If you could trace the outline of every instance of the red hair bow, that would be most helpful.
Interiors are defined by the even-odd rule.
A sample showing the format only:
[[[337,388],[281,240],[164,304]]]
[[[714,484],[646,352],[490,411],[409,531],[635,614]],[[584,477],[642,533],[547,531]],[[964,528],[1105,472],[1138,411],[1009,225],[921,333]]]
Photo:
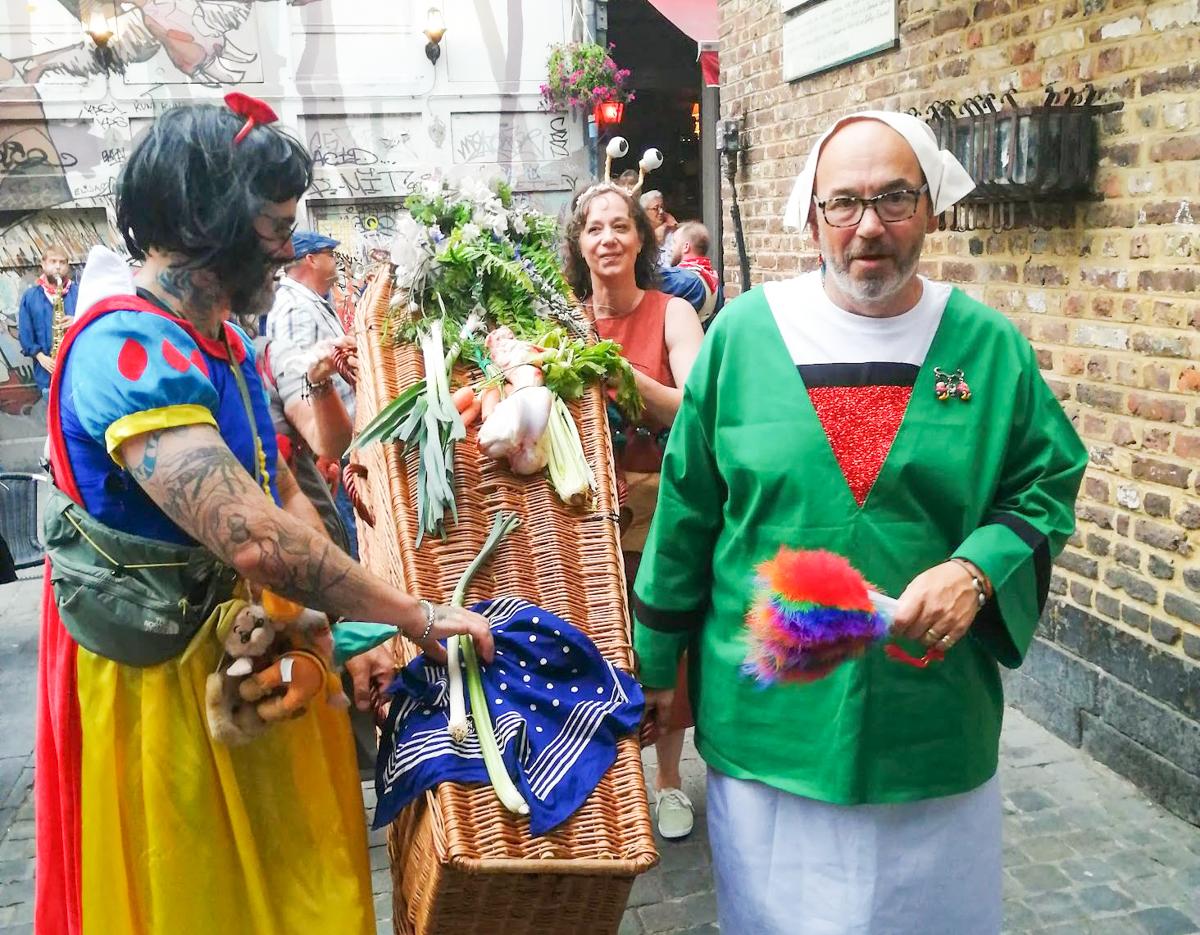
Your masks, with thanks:
[[[256,125],[264,125],[276,122],[279,118],[275,112],[268,104],[261,100],[239,92],[230,92],[224,98],[226,105],[236,114],[245,118],[245,123],[234,138],[233,143],[235,145],[241,142]]]

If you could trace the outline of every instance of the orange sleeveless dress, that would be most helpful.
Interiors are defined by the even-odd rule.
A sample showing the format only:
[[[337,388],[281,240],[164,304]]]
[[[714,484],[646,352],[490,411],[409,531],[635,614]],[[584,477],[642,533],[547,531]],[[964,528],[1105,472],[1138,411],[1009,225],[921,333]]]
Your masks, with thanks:
[[[631,591],[650,524],[656,506],[663,451],[658,436],[666,426],[644,418],[638,425],[628,427],[624,447],[615,454],[621,513],[621,542],[628,584]],[[670,366],[665,336],[666,308],[671,296],[658,290],[647,290],[632,313],[616,318],[595,318],[595,326],[600,339],[610,339],[621,345],[623,355],[635,369],[665,386],[677,387]],[[670,715],[671,727],[679,729],[693,725],[693,718],[688,699],[685,658],[681,659],[674,703]]]

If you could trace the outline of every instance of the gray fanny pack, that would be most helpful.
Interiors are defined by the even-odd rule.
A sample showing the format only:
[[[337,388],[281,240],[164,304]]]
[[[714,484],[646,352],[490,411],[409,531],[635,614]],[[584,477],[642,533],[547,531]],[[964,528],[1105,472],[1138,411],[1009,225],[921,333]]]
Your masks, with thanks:
[[[204,548],[171,544],[115,530],[95,519],[63,493],[53,489],[46,505],[43,526],[56,605],[65,628],[79,645],[96,654],[133,667],[157,666],[181,654],[218,604],[230,598],[238,575]]]

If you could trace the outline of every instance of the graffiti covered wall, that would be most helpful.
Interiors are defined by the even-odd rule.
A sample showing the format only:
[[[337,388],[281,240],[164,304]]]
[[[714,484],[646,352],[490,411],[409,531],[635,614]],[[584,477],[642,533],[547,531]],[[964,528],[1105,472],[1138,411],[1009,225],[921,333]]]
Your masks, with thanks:
[[[317,175],[302,209],[308,223],[342,240],[341,254],[352,267],[388,241],[404,197],[419,180],[437,175],[500,177],[546,210],[558,211],[588,167],[581,123],[540,111],[538,92],[549,44],[570,38],[572,0],[446,0],[439,4],[447,29],[436,66],[425,57],[427,0],[82,0],[0,0],[0,296],[0,466],[32,467],[44,433],[44,407],[16,341],[16,309],[21,292],[36,278],[42,248],[60,242],[78,265],[93,242],[120,243],[112,224],[113,184],[136,136],[163,110],[180,103],[219,100],[234,87],[268,101],[312,151]],[[85,27],[111,29],[110,49],[124,73],[107,69]]]

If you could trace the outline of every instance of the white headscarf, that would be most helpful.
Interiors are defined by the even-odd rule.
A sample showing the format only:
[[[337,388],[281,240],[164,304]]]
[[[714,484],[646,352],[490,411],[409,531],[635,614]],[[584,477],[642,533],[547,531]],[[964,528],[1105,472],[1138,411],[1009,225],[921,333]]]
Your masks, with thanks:
[[[909,114],[883,111],[862,111],[839,119],[820,138],[810,152],[803,170],[797,180],[786,205],[783,222],[785,228],[799,229],[805,227],[811,205],[818,159],[825,143],[832,134],[849,121],[869,119],[884,123],[904,137],[914,152],[925,176],[934,213],[938,214],[952,206],[975,188],[975,182],[952,153],[938,149],[936,136],[925,122]]]
[[[103,299],[117,295],[130,295],[135,293],[136,289],[132,273],[123,257],[106,247],[96,244],[90,250],[80,282],[76,308],[80,315]]]

